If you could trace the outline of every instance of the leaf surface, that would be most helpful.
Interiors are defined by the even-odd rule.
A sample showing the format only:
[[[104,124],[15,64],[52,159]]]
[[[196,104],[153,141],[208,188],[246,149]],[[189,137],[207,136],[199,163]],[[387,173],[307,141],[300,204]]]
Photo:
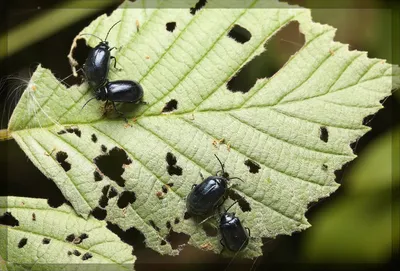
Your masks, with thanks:
[[[100,16],[81,32],[103,37],[114,23],[121,21],[111,32],[108,39],[111,46],[121,47],[115,53],[120,72],[110,67],[109,80],[125,79],[138,81],[143,86],[146,105],[120,105],[120,109],[127,113],[131,126],[126,126],[122,120],[104,112],[101,102],[91,102],[81,111],[82,106],[93,94],[86,84],[66,88],[56,80],[49,70],[39,67],[34,74],[11,119],[9,129],[17,142],[33,162],[43,173],[54,181],[79,214],[86,217],[94,210],[106,210],[106,220],[117,224],[123,229],[134,227],[145,235],[147,246],[163,254],[177,255],[181,247],[169,244],[171,232],[188,234],[191,245],[218,253],[223,249],[219,242],[218,219],[213,218],[208,223],[214,230],[212,235],[192,219],[185,217],[185,199],[193,185],[200,182],[199,171],[204,175],[214,175],[220,168],[214,154],[221,159],[230,175],[240,177],[244,182],[232,181],[232,191],[236,194],[225,202],[225,208],[232,203],[232,198],[243,198],[241,205],[232,208],[252,234],[249,245],[240,255],[246,257],[255,257],[261,254],[261,238],[293,233],[310,227],[305,216],[308,204],[328,195],[337,189],[334,172],[356,157],[349,145],[369,130],[362,122],[364,118],[382,108],[380,101],[399,86],[399,69],[378,59],[369,59],[365,52],[349,51],[348,46],[334,41],[335,28],[311,22],[310,11],[275,1],[248,1],[245,6],[221,9],[216,1],[207,1],[206,7],[191,13],[197,1],[192,1],[184,8],[168,8],[172,1],[159,2],[160,8],[146,7],[147,1],[127,2],[109,16]],[[226,83],[250,61],[265,50],[265,45],[275,34],[292,21],[298,21],[306,42],[273,77],[258,79],[256,83],[247,93],[229,91]],[[236,24],[251,32],[251,38],[243,44],[228,36]],[[118,192],[112,197],[108,194],[107,204],[99,207],[103,187]],[[162,110],[171,99],[177,101],[176,110],[166,113]],[[84,36],[92,48],[100,41],[90,36]],[[176,23],[173,32],[167,29],[167,23]]]
[[[133,264],[136,258],[132,254],[132,247],[122,242],[119,237],[107,229],[105,221],[99,221],[93,218],[85,219],[77,215],[71,207],[64,205],[57,208],[50,207],[44,199],[39,199],[16,197],[0,197],[0,216],[3,221],[9,221],[4,225],[0,225],[0,260],[3,258],[10,270],[111,270],[133,270]]]

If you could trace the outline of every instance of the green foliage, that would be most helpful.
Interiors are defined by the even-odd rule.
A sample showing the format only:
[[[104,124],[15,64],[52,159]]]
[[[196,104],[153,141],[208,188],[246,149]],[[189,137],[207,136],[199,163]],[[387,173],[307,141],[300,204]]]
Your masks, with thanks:
[[[313,220],[315,228],[305,234],[306,239],[304,243],[303,256],[310,261],[317,261],[327,262],[335,258],[335,262],[383,262],[389,259],[393,248],[398,246],[400,226],[395,221],[400,209],[391,189],[398,189],[399,180],[398,145],[394,142],[398,142],[400,130],[398,126],[396,130],[388,132],[369,145],[355,165],[350,174],[345,176],[344,180],[347,187],[347,193],[329,206]]]
[[[400,70],[379,59],[369,59],[364,52],[349,51],[348,46],[334,41],[335,28],[311,22],[310,11],[274,1],[252,1],[245,7],[234,9],[215,9],[216,1],[208,1],[207,6],[193,15],[188,10],[197,1],[192,1],[187,8],[141,9],[146,1],[126,2],[109,17],[102,15],[81,32],[104,37],[111,25],[121,20],[107,39],[112,46],[121,47],[115,54],[122,71],[110,70],[110,80],[123,79],[138,80],[145,90],[144,99],[149,105],[122,105],[122,109],[128,113],[131,127],[126,125],[121,119],[105,115],[100,102],[93,102],[81,111],[82,106],[93,94],[86,84],[66,88],[46,69],[38,66],[9,123],[9,131],[33,163],[48,177],[54,181],[79,214],[86,218],[98,206],[104,187],[111,186],[120,194],[132,190],[136,197],[126,206],[120,206],[118,196],[108,199],[106,220],[118,224],[123,230],[134,226],[144,234],[147,246],[163,254],[176,255],[181,248],[173,248],[166,240],[170,231],[166,225],[171,224],[173,231],[190,235],[189,244],[218,253],[222,250],[218,236],[208,236],[201,226],[192,219],[184,219],[185,199],[193,184],[200,182],[199,172],[210,176],[220,169],[213,154],[217,154],[225,164],[230,175],[245,179],[244,183],[232,181],[233,190],[249,203],[251,210],[242,210],[238,205],[233,208],[245,226],[251,229],[252,237],[248,247],[241,253],[241,257],[255,257],[261,254],[261,238],[294,233],[310,226],[305,216],[308,204],[328,195],[337,189],[334,172],[356,157],[349,145],[369,130],[362,123],[363,118],[382,108],[380,101],[400,85]],[[265,50],[265,44],[281,29],[291,21],[298,21],[307,42],[273,77],[259,79],[248,93],[228,91],[226,83],[253,58]],[[111,153],[122,153],[124,166],[116,169],[122,174],[119,178],[100,171],[95,161]],[[235,24],[245,27],[253,35],[244,45],[227,36]],[[177,161],[175,168],[181,168],[182,174],[168,172],[167,153],[172,153]],[[167,102],[177,100],[177,109],[169,113],[162,112]],[[260,166],[258,173],[252,173],[246,164],[249,159]],[[93,47],[99,42],[96,38],[85,36],[89,45]],[[171,32],[166,29],[167,22],[175,22],[177,27]],[[214,218],[208,222],[211,227],[218,227],[218,219]],[[225,207],[233,201],[226,200]]]
[[[64,205],[57,208],[51,208],[44,199],[35,199],[16,197],[0,197],[0,216],[13,217],[17,220],[17,225],[10,226],[0,225],[0,257],[6,261],[9,270],[109,270],[110,266],[114,270],[133,270],[133,264],[136,258],[132,254],[132,249],[129,245],[125,244],[114,234],[106,228],[106,223],[93,218],[85,219],[77,215],[71,207]]]

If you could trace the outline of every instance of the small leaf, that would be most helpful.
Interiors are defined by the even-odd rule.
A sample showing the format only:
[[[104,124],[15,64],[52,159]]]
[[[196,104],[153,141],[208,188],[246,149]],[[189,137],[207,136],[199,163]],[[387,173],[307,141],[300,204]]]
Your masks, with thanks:
[[[173,249],[168,241],[173,232],[190,235],[189,244],[219,253],[224,249],[220,244],[220,234],[211,237],[192,219],[185,219],[185,199],[194,184],[200,182],[199,174],[212,175],[220,169],[214,153],[223,161],[229,174],[243,179],[244,183],[232,181],[232,189],[250,206],[243,211],[237,204],[232,208],[251,231],[250,243],[239,257],[255,257],[261,254],[261,238],[302,231],[310,226],[305,216],[308,204],[328,195],[337,189],[334,172],[356,157],[349,145],[370,129],[362,124],[363,118],[383,108],[379,101],[391,94],[391,90],[399,87],[399,69],[378,59],[369,59],[365,52],[349,51],[348,46],[334,41],[335,28],[311,22],[310,11],[275,1],[249,1],[241,7],[220,10],[221,2],[209,0],[202,8],[189,0],[186,8],[168,8],[174,1],[163,1],[155,8],[143,8],[149,1],[124,2],[111,16],[102,15],[81,32],[105,37],[111,26],[120,20],[108,37],[109,44],[120,49],[113,51],[122,72],[110,67],[109,80],[123,79],[136,80],[143,86],[146,105],[121,104],[120,109],[127,113],[131,127],[112,115],[105,116],[100,102],[93,101],[81,111],[84,103],[94,96],[87,83],[66,89],[48,70],[38,66],[9,123],[9,131],[34,164],[48,177],[54,181],[79,214],[87,218],[91,212],[96,217],[117,224],[124,230],[134,227],[144,234],[147,246],[163,254],[176,255],[181,248]],[[306,42],[276,74],[269,78],[262,78],[246,93],[229,91],[227,84],[246,64],[265,50],[265,45],[279,31],[293,21],[298,21]],[[84,36],[92,48],[100,41],[91,36]],[[230,31],[236,26],[244,36],[239,39]],[[171,110],[164,110],[171,100],[176,100]],[[212,218],[209,223],[218,228],[218,218]],[[174,24],[173,32],[166,29],[166,23]],[[172,165],[167,160],[167,155],[175,157]],[[114,197],[107,196],[107,191],[112,189]],[[232,203],[230,199],[225,202],[225,208]]]
[[[11,270],[42,270],[50,265],[54,269],[60,270],[71,264],[76,264],[74,270],[87,270],[87,263],[100,270],[107,270],[110,266],[114,270],[133,270],[133,265],[135,258],[132,254],[132,247],[123,243],[118,237],[106,228],[106,223],[92,218],[86,220],[78,216],[71,207],[64,205],[57,208],[51,208],[44,199],[37,199],[17,197],[0,197],[0,217],[3,225],[0,225],[0,260],[3,259]]]

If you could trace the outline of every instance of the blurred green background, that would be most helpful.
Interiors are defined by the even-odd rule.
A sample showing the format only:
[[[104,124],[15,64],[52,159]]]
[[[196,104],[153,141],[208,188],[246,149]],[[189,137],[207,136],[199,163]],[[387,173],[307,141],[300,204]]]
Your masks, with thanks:
[[[400,160],[399,156],[400,128],[400,90],[383,102],[385,107],[375,115],[367,117],[364,123],[373,129],[351,146],[359,157],[337,172],[337,180],[342,186],[330,197],[310,206],[307,216],[312,226],[309,230],[290,236],[281,236],[274,240],[265,240],[264,255],[255,261],[235,259],[229,266],[230,260],[188,247],[177,257],[162,256],[144,247],[142,235],[134,229],[123,232],[113,225],[108,226],[126,242],[135,246],[137,259],[137,270],[160,269],[160,262],[163,270],[205,270],[217,264],[230,270],[263,270],[270,265],[301,264],[309,269],[320,267],[338,269],[344,268],[357,269],[372,268],[382,264],[388,267],[399,262],[399,202]],[[18,90],[23,90],[22,80],[12,81],[5,79],[11,74],[27,81],[38,63],[51,70],[60,78],[64,78],[71,73],[67,57],[72,40],[79,31],[99,15],[112,12],[121,1],[45,1],[35,0],[31,1],[18,0],[2,4],[2,20],[0,38],[0,65],[1,71],[0,88],[1,129],[5,129],[9,117],[18,97]],[[314,21],[331,25],[338,29],[335,40],[350,44],[350,49],[369,51],[369,57],[387,59],[389,63],[400,64],[399,47],[400,19],[399,5],[388,1],[369,0],[359,1],[291,0],[285,2],[311,8]],[[64,200],[58,188],[34,167],[14,141],[0,141],[0,159],[2,176],[0,180],[0,196],[11,195],[48,198],[55,206]],[[279,33],[266,45],[267,51],[252,61],[232,83],[232,88],[250,88],[258,78],[272,75],[285,63],[289,56],[298,50],[304,42],[296,24],[291,24]],[[83,47],[76,57],[83,60],[88,49]],[[68,83],[75,83],[81,81],[72,79]]]

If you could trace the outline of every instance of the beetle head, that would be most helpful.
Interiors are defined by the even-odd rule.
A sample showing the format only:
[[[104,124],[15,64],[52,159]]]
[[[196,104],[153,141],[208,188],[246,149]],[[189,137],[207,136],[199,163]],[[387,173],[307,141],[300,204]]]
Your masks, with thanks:
[[[97,88],[95,91],[95,96],[97,100],[101,100],[103,101],[107,99],[107,87],[105,86],[104,86]]]
[[[226,210],[225,213],[223,213],[221,217],[220,222],[221,225],[224,224],[228,223],[236,219],[235,213],[228,213]]]
[[[105,50],[109,50],[109,46],[108,41],[102,41],[95,47],[98,48]]]

